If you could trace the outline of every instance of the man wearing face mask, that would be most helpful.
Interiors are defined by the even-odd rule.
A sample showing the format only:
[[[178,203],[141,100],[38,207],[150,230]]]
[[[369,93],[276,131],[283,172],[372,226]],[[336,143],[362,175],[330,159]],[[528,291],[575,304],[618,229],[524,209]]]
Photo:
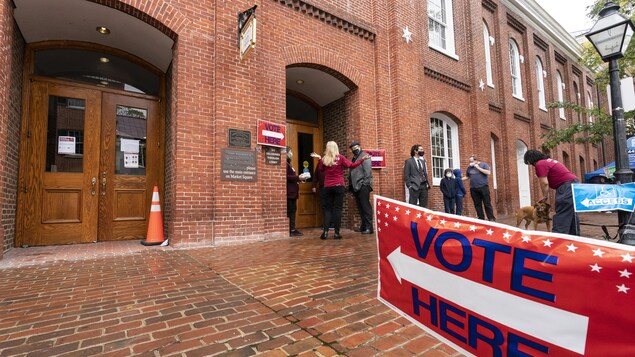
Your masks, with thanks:
[[[370,202],[370,192],[373,191],[372,186],[373,184],[371,160],[365,160],[363,164],[355,168],[350,170],[349,179],[349,188],[354,194],[359,214],[361,219],[361,223],[359,229],[355,228],[354,230],[363,234],[370,234],[374,233],[372,219],[372,208]],[[365,155],[362,150],[359,142],[355,141],[348,145],[353,154],[352,163],[362,160]]]
[[[426,161],[424,155],[424,150],[422,146],[418,144],[412,146],[410,153],[411,158],[404,161],[404,181],[409,193],[409,198],[408,202],[415,205],[417,204],[422,207],[427,208],[428,206],[428,192],[430,187],[428,177]]]

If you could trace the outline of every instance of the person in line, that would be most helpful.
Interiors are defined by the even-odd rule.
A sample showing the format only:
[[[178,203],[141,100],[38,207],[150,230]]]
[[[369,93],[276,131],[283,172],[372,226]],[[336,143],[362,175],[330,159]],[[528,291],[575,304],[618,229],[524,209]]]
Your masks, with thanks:
[[[444,206],[445,213],[455,214],[455,203],[457,191],[456,188],[456,180],[453,176],[453,170],[450,168],[446,168],[444,172],[445,177],[441,179],[440,188],[443,194]]]
[[[287,156],[287,181],[286,185],[287,197],[287,216],[289,219],[289,227],[290,237],[304,235],[296,229],[296,221],[297,201],[299,197],[299,184],[300,178],[297,174],[291,163],[291,159],[293,158],[293,153],[288,145],[286,148]]]
[[[461,216],[463,213],[463,199],[466,194],[466,190],[462,178],[462,170],[458,168],[453,171],[455,178],[456,187],[456,191],[455,206],[456,204],[455,214]]]
[[[324,182],[325,176],[325,172],[322,166],[321,162],[318,162],[314,171],[313,179],[312,184],[312,192],[314,193],[319,192],[319,197],[320,207],[322,210],[323,215],[325,211],[325,204],[326,200]]]
[[[345,190],[344,173],[344,168],[355,168],[361,165],[366,160],[370,159],[370,155],[363,156],[361,160],[353,163],[340,154],[337,142],[330,141],[326,143],[326,148],[323,159],[320,155],[311,152],[311,156],[319,159],[318,165],[322,165],[325,175],[324,183],[326,200],[325,205],[323,232],[320,237],[322,239],[327,239],[330,225],[333,221],[334,233],[334,239],[342,239],[340,232],[342,207]]]
[[[422,145],[417,144],[412,146],[410,152],[411,158],[405,160],[403,178],[409,194],[409,198],[408,202],[411,204],[420,206],[426,208],[428,207],[428,192],[430,187],[428,179],[427,168],[424,154],[424,150]]]
[[[572,174],[562,163],[552,159],[540,152],[532,149],[527,151],[524,156],[524,164],[535,166],[536,175],[539,179],[541,192],[543,196],[540,201],[546,203],[549,199],[550,188],[555,190],[555,214],[553,218],[552,232],[573,235],[580,235],[580,222],[577,214],[574,209],[574,202],[571,184],[578,182],[576,175]]]
[[[496,221],[491,203],[488,181],[491,170],[489,165],[479,161],[475,155],[471,155],[469,158],[469,165],[466,171],[466,176],[461,179],[464,180],[470,180],[470,193],[479,219],[484,220],[486,213],[488,221]],[[485,209],[485,215],[483,209],[483,205]]]
[[[373,190],[372,185],[373,185],[372,168],[371,160],[365,160],[363,164],[350,170],[349,179],[349,189],[353,192],[361,220],[360,227],[353,229],[362,234],[374,234],[372,219],[372,208],[370,202],[370,194]],[[348,145],[353,154],[352,163],[362,160],[364,153],[359,142],[355,141]]]

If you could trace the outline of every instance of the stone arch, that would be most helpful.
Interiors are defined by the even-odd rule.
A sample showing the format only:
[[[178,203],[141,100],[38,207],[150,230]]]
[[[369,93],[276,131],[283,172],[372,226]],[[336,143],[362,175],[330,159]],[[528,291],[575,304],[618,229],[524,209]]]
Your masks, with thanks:
[[[321,70],[335,77],[351,89],[356,89],[363,79],[363,75],[343,57],[333,52],[314,47],[300,46],[291,46],[283,49],[282,56],[284,62],[285,68],[292,67],[308,67]]]

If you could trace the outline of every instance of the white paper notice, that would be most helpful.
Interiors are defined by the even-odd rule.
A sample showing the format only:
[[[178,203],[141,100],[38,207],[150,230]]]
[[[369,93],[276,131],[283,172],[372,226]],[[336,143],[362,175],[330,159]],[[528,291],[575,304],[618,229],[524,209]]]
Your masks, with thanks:
[[[139,140],[123,139],[122,137],[121,142],[121,146],[120,150],[123,152],[128,153],[139,153]]]
[[[75,137],[71,136],[59,136],[58,139],[58,154],[75,154],[76,152],[76,141]]]
[[[124,167],[127,168],[138,168],[139,166],[139,157],[138,153],[124,153]]]

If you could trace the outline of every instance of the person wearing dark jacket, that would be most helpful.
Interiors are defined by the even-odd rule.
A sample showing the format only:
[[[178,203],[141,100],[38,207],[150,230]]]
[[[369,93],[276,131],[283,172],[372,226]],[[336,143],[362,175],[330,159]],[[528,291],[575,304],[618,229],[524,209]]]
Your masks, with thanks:
[[[297,174],[291,163],[291,159],[294,157],[290,147],[286,146],[287,156],[287,165],[286,169],[287,181],[286,185],[287,197],[287,216],[289,219],[289,228],[290,236],[299,236],[304,235],[295,228],[296,220],[297,202],[299,195],[299,184],[300,178]]]
[[[453,176],[453,172],[451,168],[447,168],[444,172],[445,177],[441,179],[440,188],[442,192],[443,196],[444,204],[444,209],[446,213],[454,214],[455,203],[456,193],[456,180]]]
[[[373,214],[370,202],[370,193],[373,189],[372,165],[370,160],[364,160],[364,163],[356,168],[350,169],[349,178],[349,189],[353,192],[357,206],[361,221],[360,228],[353,230],[366,234],[370,234],[374,233],[372,220]],[[360,160],[366,155],[363,151],[359,142],[355,141],[348,145],[354,155],[352,162],[354,163]]]
[[[455,203],[456,205],[455,214],[461,216],[463,211],[463,199],[466,194],[466,190],[462,178],[462,171],[458,168],[453,171],[455,177],[456,187],[456,196]]]

